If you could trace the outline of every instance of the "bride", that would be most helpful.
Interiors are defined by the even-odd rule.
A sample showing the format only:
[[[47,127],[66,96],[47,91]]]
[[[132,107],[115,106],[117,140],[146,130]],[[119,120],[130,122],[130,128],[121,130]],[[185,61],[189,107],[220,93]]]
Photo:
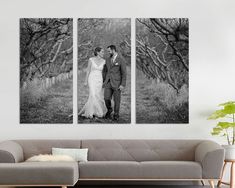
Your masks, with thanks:
[[[100,48],[102,47],[97,47],[94,51],[95,56],[90,58],[88,62],[88,66],[86,72],[86,76],[84,85],[89,87],[89,96],[87,101],[83,108],[82,108],[78,114],[78,115],[83,116],[87,118],[99,117],[103,117],[107,113],[107,109],[105,105],[104,98],[104,91],[102,87],[103,83],[102,71],[105,64],[105,60],[103,59],[104,53],[104,49]]]

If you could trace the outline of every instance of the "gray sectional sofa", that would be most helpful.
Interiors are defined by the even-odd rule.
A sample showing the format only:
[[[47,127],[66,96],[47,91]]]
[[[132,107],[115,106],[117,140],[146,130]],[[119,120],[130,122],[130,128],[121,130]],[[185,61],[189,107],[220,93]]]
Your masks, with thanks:
[[[224,159],[224,149],[219,145],[213,141],[201,140],[15,140],[13,141],[5,141],[0,143],[0,185],[19,186],[39,186],[61,186],[63,187],[72,186],[82,181],[92,181],[96,180],[115,181],[163,181],[199,181],[208,180],[211,186],[214,187],[213,180],[219,180]],[[52,147],[71,148],[88,148],[88,162],[25,162],[29,157],[40,154],[51,154]]]

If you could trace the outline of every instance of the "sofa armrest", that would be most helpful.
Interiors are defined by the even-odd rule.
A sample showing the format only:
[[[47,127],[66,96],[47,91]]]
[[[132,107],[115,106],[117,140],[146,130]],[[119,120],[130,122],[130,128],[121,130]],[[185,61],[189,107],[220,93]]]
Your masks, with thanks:
[[[17,143],[13,141],[3,141],[5,142],[0,142],[0,163],[13,163],[22,162],[24,158],[23,155],[23,150],[21,146]]]
[[[202,167],[202,177],[206,179],[219,179],[221,175],[221,172],[224,160],[225,155],[225,151],[224,150],[220,145],[215,142],[211,141],[203,141],[203,142],[199,144],[196,148],[195,153],[195,161],[201,163]]]

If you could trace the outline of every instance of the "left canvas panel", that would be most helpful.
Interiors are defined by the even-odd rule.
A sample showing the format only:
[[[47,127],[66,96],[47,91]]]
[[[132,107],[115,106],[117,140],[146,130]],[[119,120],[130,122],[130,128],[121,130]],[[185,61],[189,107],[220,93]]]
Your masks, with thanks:
[[[20,123],[25,124],[29,123],[44,124],[48,123],[52,124],[61,123],[72,123],[73,121],[72,115],[73,111],[73,33],[73,20],[69,18],[21,18],[20,21],[20,98]]]

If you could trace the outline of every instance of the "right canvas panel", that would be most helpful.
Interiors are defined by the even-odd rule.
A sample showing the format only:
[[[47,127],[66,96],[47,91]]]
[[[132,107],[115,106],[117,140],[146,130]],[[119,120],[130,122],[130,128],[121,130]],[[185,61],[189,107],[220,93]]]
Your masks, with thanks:
[[[138,18],[136,21],[136,123],[153,123],[157,124],[168,123],[189,123],[189,20],[186,18]]]

